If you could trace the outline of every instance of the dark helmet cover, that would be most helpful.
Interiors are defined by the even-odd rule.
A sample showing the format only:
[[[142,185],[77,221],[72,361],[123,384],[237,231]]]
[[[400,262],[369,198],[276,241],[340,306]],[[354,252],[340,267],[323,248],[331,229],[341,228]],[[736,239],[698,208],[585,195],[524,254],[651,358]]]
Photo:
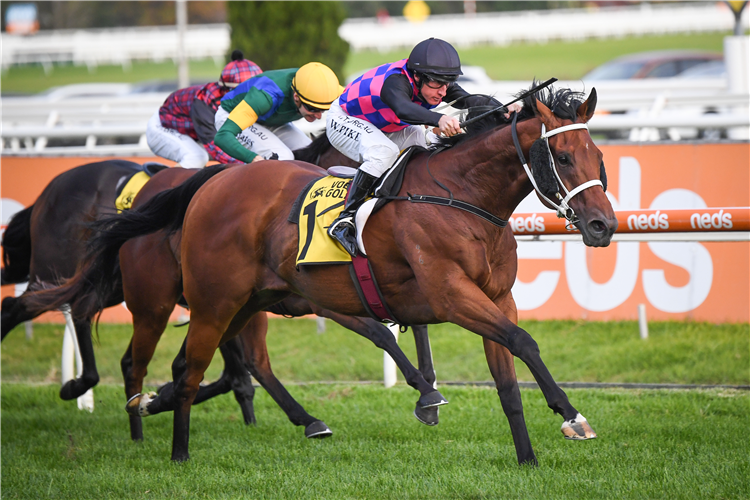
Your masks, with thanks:
[[[417,44],[410,53],[407,63],[407,68],[413,72],[423,74],[429,78],[439,82],[443,82],[447,83],[456,81],[459,75],[462,75],[460,59],[458,53],[452,45],[440,39],[430,38]]]

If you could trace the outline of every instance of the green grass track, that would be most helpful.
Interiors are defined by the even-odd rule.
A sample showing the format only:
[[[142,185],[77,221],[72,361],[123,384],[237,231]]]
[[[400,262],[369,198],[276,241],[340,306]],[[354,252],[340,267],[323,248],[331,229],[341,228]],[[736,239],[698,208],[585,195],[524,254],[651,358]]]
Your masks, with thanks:
[[[256,393],[257,427],[245,427],[233,397],[225,395],[195,407],[192,413],[191,460],[183,464],[170,463],[172,417],[165,413],[144,420],[145,442],[133,444],[129,437],[121,387],[101,386],[96,389],[96,411],[92,414],[77,409],[75,404],[58,400],[57,387],[4,384],[2,388],[2,498],[57,499],[157,498],[268,499],[468,499],[632,498],[709,499],[749,498],[750,467],[748,461],[749,393],[729,390],[682,391],[568,390],[572,403],[586,415],[600,437],[588,442],[565,441],[559,430],[561,419],[549,412],[539,390],[522,390],[527,424],[540,464],[539,468],[518,467],[509,429],[494,389],[475,387],[445,387],[441,389],[451,403],[441,409],[441,423],[436,427],[421,426],[411,415],[417,393],[407,387],[349,386],[290,386],[292,394],[312,413],[330,425],[335,435],[325,440],[305,440],[302,429],[293,427],[264,391]]]
[[[519,324],[528,331],[539,344],[542,357],[555,379],[561,382],[599,382],[750,385],[750,325],[685,322],[651,322],[649,326],[650,338],[640,340],[637,322],[523,321]],[[367,340],[328,320],[326,333],[317,334],[315,321],[307,319],[270,319],[267,341],[270,357],[274,371],[282,382],[359,381],[383,381],[383,353]],[[64,327],[58,324],[34,324],[34,338],[27,342],[22,325],[9,333],[2,344],[2,381],[7,382],[59,383],[60,357]],[[491,381],[484,355],[481,338],[454,325],[446,324],[429,327],[438,381]],[[132,326],[102,324],[95,348],[101,383],[122,384],[119,362],[132,334]],[[169,326],[158,346],[145,383],[155,386],[171,379],[171,363],[183,340],[188,328]],[[412,362],[417,363],[412,333],[401,334],[399,344]],[[220,375],[223,364],[218,354],[206,374],[206,380],[216,380]],[[532,381],[531,374],[522,362],[516,361],[516,370],[520,380]]]

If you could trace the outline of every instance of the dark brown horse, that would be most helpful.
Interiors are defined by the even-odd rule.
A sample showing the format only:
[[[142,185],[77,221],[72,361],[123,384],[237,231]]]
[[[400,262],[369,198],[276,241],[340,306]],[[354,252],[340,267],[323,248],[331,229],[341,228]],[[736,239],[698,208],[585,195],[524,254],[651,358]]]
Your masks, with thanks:
[[[32,290],[55,285],[73,276],[86,251],[86,245],[91,234],[90,223],[104,216],[115,214],[114,202],[118,186],[122,186],[126,179],[144,168],[139,164],[122,160],[109,160],[82,165],[61,173],[48,184],[34,203],[17,214],[11,219],[2,241],[3,255],[2,284],[29,282],[27,291],[19,297],[6,297],[2,304],[2,339],[20,322],[32,320],[38,313],[27,308],[27,299]],[[91,322],[93,315],[72,314],[82,361],[82,372],[79,377],[66,382],[61,388],[60,395],[63,400],[73,400],[96,385],[99,379],[91,337]],[[238,352],[241,359],[242,350],[232,344],[221,351],[232,356],[234,363],[230,361],[221,380],[200,393],[199,401],[216,394],[219,387],[225,392],[233,388],[247,421],[252,421],[252,385],[244,367],[234,369]],[[108,276],[108,292],[102,295],[102,308],[119,305],[123,300],[121,278],[116,268]]]
[[[25,299],[32,290],[46,284],[55,284],[74,275],[77,265],[84,254],[90,231],[87,224],[103,216],[115,214],[114,202],[118,183],[142,169],[142,165],[122,160],[109,160],[80,166],[58,175],[47,185],[34,204],[18,213],[11,219],[2,241],[3,254],[2,285],[29,281],[28,292],[19,297],[6,297],[2,303],[2,339],[16,326],[37,316],[26,307]],[[73,315],[73,320],[83,363],[81,376],[62,385],[60,396],[66,400],[75,399],[99,382],[91,338],[90,318]],[[113,306],[122,302],[122,291],[119,289],[105,299],[106,306]]]
[[[286,220],[290,206],[301,190],[323,171],[296,162],[253,163],[230,169],[212,178],[193,196],[184,197],[181,187],[161,194],[142,207],[138,224],[143,234],[162,228],[179,228],[183,223],[181,257],[184,292],[191,309],[191,321],[186,342],[186,365],[175,374],[175,391],[146,403],[145,411],[170,409],[174,411],[173,460],[188,460],[190,408],[215,349],[235,335],[254,314],[296,293],[323,308],[353,316],[365,314],[345,265],[295,267],[297,228]],[[527,332],[517,326],[517,314],[511,291],[516,275],[516,244],[511,231],[466,211],[436,205],[398,201],[386,205],[370,219],[364,233],[364,243],[381,290],[394,315],[404,324],[452,322],[483,337],[487,360],[512,431],[519,463],[537,462],[526,430],[512,356],[525,362],[541,388],[549,407],[563,417],[563,434],[572,439],[596,437],[585,419],[570,403],[541,360],[537,344]],[[439,196],[445,188],[456,198],[507,221],[516,206],[535,187],[546,203],[552,202],[576,226],[588,246],[607,246],[618,224],[603,188],[604,172],[601,152],[592,141],[584,125],[594,113],[596,92],[583,101],[579,94],[565,90],[543,92],[525,99],[524,114],[516,125],[474,132],[440,155],[418,154],[410,161],[399,196],[415,193]],[[175,206],[171,221],[151,207]],[[116,219],[136,223],[131,217],[112,218],[111,234],[118,232]],[[530,176],[518,156],[531,157]],[[192,198],[184,219],[180,210]]]

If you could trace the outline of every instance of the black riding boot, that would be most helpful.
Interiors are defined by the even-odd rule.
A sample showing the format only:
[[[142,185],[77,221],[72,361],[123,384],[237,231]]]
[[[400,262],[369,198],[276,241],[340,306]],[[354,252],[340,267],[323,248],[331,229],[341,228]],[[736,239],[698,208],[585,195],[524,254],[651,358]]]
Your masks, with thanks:
[[[329,227],[328,232],[329,236],[339,242],[347,252],[354,256],[358,254],[358,247],[356,239],[356,230],[354,222],[354,216],[357,210],[365,200],[378,178],[358,169],[352,182],[345,204],[345,208]]]

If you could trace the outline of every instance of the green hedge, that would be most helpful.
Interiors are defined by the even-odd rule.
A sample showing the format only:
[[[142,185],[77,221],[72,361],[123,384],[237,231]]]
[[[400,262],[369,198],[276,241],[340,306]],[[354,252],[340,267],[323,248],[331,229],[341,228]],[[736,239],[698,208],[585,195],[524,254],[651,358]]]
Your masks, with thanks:
[[[338,35],[338,29],[345,19],[345,10],[342,4],[335,2],[318,2],[291,1],[287,2],[228,2],[227,7],[228,21],[232,29],[231,38],[231,49],[241,49],[247,58],[252,60],[265,70],[298,67],[314,60],[328,65],[338,76],[341,82],[345,81],[343,69],[349,50],[349,44]]]

